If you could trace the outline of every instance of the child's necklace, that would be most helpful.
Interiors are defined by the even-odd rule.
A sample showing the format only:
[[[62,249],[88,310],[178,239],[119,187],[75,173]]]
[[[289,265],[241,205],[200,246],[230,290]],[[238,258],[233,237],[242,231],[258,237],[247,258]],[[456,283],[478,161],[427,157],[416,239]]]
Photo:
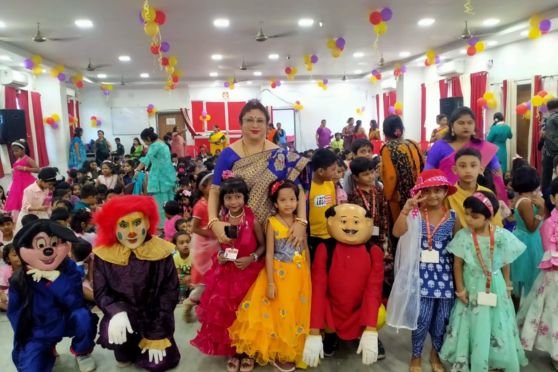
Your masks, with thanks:
[[[230,211],[227,213],[229,218],[236,219],[241,219],[245,214],[245,210],[246,209],[242,208],[242,211],[237,215],[236,216],[230,213]]]
[[[275,215],[283,222],[283,224],[289,228],[293,225],[294,221],[291,221],[291,223],[289,223],[279,214]]]

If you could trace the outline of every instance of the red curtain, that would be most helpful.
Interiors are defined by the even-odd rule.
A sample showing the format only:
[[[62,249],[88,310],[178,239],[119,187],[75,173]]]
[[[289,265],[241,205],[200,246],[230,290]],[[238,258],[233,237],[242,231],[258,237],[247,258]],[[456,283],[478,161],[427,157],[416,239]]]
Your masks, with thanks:
[[[483,108],[478,106],[476,103],[478,99],[482,97],[486,90],[487,78],[487,74],[486,70],[481,72],[472,73],[470,74],[471,86],[471,108],[474,113],[476,117],[476,128],[477,136],[484,139],[484,125]]]
[[[70,98],[68,98],[67,101],[68,114],[68,118],[75,115],[74,110],[74,101]],[[69,123],[70,133],[70,137],[73,138],[74,134],[74,127],[73,125]]]
[[[41,102],[41,97],[40,93],[36,92],[32,92],[31,96],[33,107],[34,124],[38,155],[38,163],[40,167],[44,167],[49,165],[49,161],[48,152],[46,146],[45,135],[44,131],[42,107]]]
[[[389,114],[389,97],[388,93],[383,93],[383,105],[384,121]]]
[[[75,105],[76,117],[78,121],[76,127],[81,127],[80,115],[79,106],[79,102],[76,98]]]
[[[25,114],[26,132],[27,132],[26,136],[27,144],[29,148],[30,156],[37,161],[37,157],[35,153],[32,134],[30,117],[29,112],[29,100],[28,91],[24,90],[20,90],[17,94],[17,98],[18,104],[19,109],[24,110]],[[42,117],[40,117],[41,125],[42,123]]]
[[[454,76],[451,78],[452,86],[452,97],[463,97],[463,95],[461,87],[460,80],[459,76]]]
[[[389,96],[389,104],[390,106],[394,106],[394,105],[397,101],[396,91],[395,90],[388,92]]]
[[[17,109],[17,91],[14,87],[6,86],[5,89],[5,109]]]
[[[443,80],[439,80],[440,97],[441,99],[446,98],[448,98],[448,85],[445,79],[441,79]]]
[[[421,142],[427,141],[426,140],[426,87],[425,83],[422,83],[421,86]]]
[[[507,96],[508,84],[508,80],[504,80],[503,83],[502,94],[503,92],[503,112],[504,116],[506,115],[507,105]]]
[[[379,94],[376,94],[376,108],[377,122],[379,126],[380,124],[380,111],[379,98]]]
[[[532,107],[532,135],[531,152],[530,161],[531,165],[537,169],[541,169],[541,153],[538,149],[538,145],[540,138],[540,112],[538,108]],[[535,94],[543,89],[542,82],[542,78],[539,74],[534,77],[534,90]]]

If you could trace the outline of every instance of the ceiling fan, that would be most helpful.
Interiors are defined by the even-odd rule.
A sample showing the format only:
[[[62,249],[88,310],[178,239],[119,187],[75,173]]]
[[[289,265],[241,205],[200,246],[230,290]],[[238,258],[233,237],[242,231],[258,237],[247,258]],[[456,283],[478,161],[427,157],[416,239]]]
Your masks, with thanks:
[[[40,28],[40,24],[41,23],[37,22],[37,30],[35,34],[32,38],[32,41],[39,43],[42,43],[48,41],[72,41],[77,40],[81,37],[58,37],[60,38],[48,37],[44,36]]]
[[[480,37],[484,37],[491,34],[487,34],[477,35],[472,33],[468,26],[468,22],[466,20],[464,29],[462,33],[458,38],[461,40],[463,40],[467,41],[475,37],[482,38]]]
[[[111,66],[108,64],[102,64],[96,65],[92,63],[92,59],[90,58],[89,57],[89,62],[86,68],[87,71],[92,72],[96,71],[98,69]]]
[[[265,22],[260,22],[260,27],[258,32],[256,35],[255,40],[258,42],[264,42],[268,40],[268,39],[277,38],[287,37],[295,34],[296,33],[292,31],[278,34],[270,35],[265,34],[264,30],[263,29],[263,23]]]

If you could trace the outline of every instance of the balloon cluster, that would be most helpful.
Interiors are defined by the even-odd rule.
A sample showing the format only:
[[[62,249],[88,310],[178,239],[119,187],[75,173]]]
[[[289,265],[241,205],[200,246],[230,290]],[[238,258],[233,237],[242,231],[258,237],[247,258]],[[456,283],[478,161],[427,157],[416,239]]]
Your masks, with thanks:
[[[374,11],[369,14],[369,19],[370,23],[374,26],[374,32],[379,36],[383,35],[387,30],[387,22],[391,20],[393,15],[393,11],[389,7],[385,7]]]
[[[336,58],[340,57],[345,47],[346,42],[344,38],[340,37],[335,39],[333,38],[328,39],[327,43],[327,47],[331,50],[331,53],[334,58]]]
[[[149,117],[153,117],[156,113],[157,111],[153,104],[148,104],[146,109],[148,116]]]
[[[394,72],[393,73],[396,78],[398,78],[407,72],[407,67],[404,65],[400,65],[399,63],[397,63],[394,68]]]
[[[306,66],[307,71],[309,71],[309,72],[313,70],[313,65],[317,63],[319,59],[317,55],[315,54],[309,55],[311,54],[307,54],[305,55],[304,56],[304,62]]]
[[[281,86],[281,82],[282,81],[278,80],[275,79],[270,81],[270,86],[273,90],[274,89]]]
[[[516,110],[517,115],[521,115],[524,119],[529,120],[531,117],[531,101],[527,101],[517,105]]]
[[[236,81],[234,77],[233,78],[229,78],[228,80],[224,82],[224,87],[229,89],[232,90],[236,87],[235,86]]]
[[[284,71],[287,76],[288,80],[294,80],[295,77],[298,72],[298,70],[296,67],[292,67],[288,66],[289,67],[286,67]]]
[[[211,115],[208,114],[206,110],[203,110],[199,118],[201,122],[202,121],[209,122],[211,119],[212,118]]]
[[[538,107],[540,112],[544,113],[548,112],[547,103],[551,100],[556,98],[545,90],[541,90],[531,99],[531,103],[533,107]]]
[[[528,38],[532,40],[537,39],[551,31],[552,24],[550,19],[541,19],[537,16],[532,16],[529,21],[531,27],[529,28]]]
[[[74,127],[77,126],[78,122],[78,121],[77,117],[73,116],[75,115],[69,114],[69,124]]]
[[[162,26],[166,21],[166,14],[161,10],[156,9],[150,5],[146,2],[145,6],[139,11],[138,18],[139,22],[144,25],[144,30],[145,34],[151,37],[154,37],[160,33],[160,29],[159,26]]]
[[[83,76],[83,74],[79,72],[78,72],[71,77],[71,81],[74,85],[76,88],[81,89],[84,87]]]
[[[388,110],[389,114],[394,115],[401,116],[403,112],[402,113],[403,106],[401,102],[394,102],[396,103],[392,106],[389,106]]]
[[[57,129],[59,127],[60,117],[58,114],[53,114],[49,117],[46,117],[44,120],[45,124],[50,125],[53,129]]]
[[[63,82],[66,80],[66,76],[64,73],[65,67],[62,65],[57,65],[53,68],[52,68],[50,72],[51,76],[56,78],[60,81]]]
[[[324,79],[320,80],[317,84],[318,86],[324,90],[327,90],[328,84],[329,83],[328,79]]]
[[[381,80],[382,78],[381,72],[379,70],[375,69],[371,71],[372,76],[370,77],[370,81],[374,84]]]
[[[478,53],[480,53],[484,51],[486,47],[485,43],[482,41],[480,41],[478,37],[473,37],[466,42],[468,43],[467,54],[469,56],[473,56]]]
[[[42,57],[39,55],[33,55],[30,59],[28,58],[23,61],[23,65],[27,70],[31,70],[32,73],[36,76],[37,76],[43,73],[42,62]]]
[[[488,109],[495,109],[497,106],[497,102],[495,96],[495,94],[491,91],[486,91],[483,95],[483,97],[478,98],[477,101],[477,105],[479,108]]]
[[[425,66],[429,67],[434,64],[439,64],[441,60],[440,58],[433,49],[429,49],[426,53]]]
[[[362,107],[360,107],[356,108],[356,113],[358,116],[362,116],[364,114],[365,108],[363,105]]]
[[[113,89],[113,85],[111,84],[101,84],[100,88],[104,96],[107,97],[110,95]]]
[[[102,123],[100,119],[95,116],[91,116],[90,119],[90,124],[92,128],[96,128],[101,126]]]
[[[301,102],[297,100],[293,105],[294,110],[296,111],[300,111],[304,109],[304,107],[301,103]]]

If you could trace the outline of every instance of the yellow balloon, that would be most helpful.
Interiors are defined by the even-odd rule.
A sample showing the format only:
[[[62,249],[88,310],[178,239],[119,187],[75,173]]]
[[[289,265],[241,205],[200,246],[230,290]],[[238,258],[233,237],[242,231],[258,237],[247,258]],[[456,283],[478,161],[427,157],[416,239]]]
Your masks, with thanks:
[[[529,120],[531,117],[531,112],[529,109],[523,116],[523,118]]]
[[[306,64],[306,67],[307,71],[312,71],[313,69],[313,64]]]
[[[495,109],[497,105],[497,103],[495,99],[489,99],[488,101],[487,99],[487,104],[490,109]]]
[[[54,67],[56,68],[54,69],[56,69],[60,72],[64,72],[65,70],[65,69],[64,65],[58,65]]]
[[[234,90],[235,86],[236,85],[232,84],[230,86],[229,84],[229,89],[232,90]]]
[[[397,110],[401,110],[402,109],[402,105],[401,102],[397,102],[394,104],[394,108]]]
[[[304,63],[307,64],[311,63],[311,56],[309,54],[305,54],[307,55],[304,55]]]
[[[541,20],[540,16],[536,15],[533,15],[529,20],[530,25],[533,27],[534,27],[538,28]]]
[[[144,30],[145,34],[152,37],[159,33],[159,28],[158,24],[152,21],[148,21],[150,22],[146,22],[144,26]]]
[[[529,39],[533,40],[538,38],[542,36],[542,33],[538,27],[533,27],[529,30],[528,37]]]
[[[170,56],[168,60],[170,66],[175,66],[178,62],[177,57],[174,56]]]
[[[165,67],[167,73],[172,75],[175,71],[175,68],[174,67],[169,65],[170,66],[166,66],[166,69]]]
[[[336,42],[335,40],[330,38],[330,40],[329,38],[327,42],[327,46],[329,49],[333,49],[336,48]]]
[[[479,52],[479,53],[484,51],[486,46],[485,47],[485,43],[481,41],[480,41],[476,43],[475,46],[476,51]]]
[[[42,62],[42,57],[39,55],[33,55],[31,58],[32,62],[36,65],[41,64]]]
[[[382,22],[377,25],[374,25],[374,32],[381,36],[382,35],[387,31],[387,24],[384,22]]]
[[[179,76],[177,77],[182,77],[183,75],[183,71],[179,69],[175,69],[174,71],[174,75]]]
[[[387,314],[384,305],[381,305],[378,311],[377,322],[376,328],[378,329],[382,328],[385,324],[386,322],[386,318]]]
[[[210,117],[212,116],[208,114],[208,116],[207,114],[205,120],[208,121],[210,121],[212,117]]]
[[[296,75],[298,72],[298,71],[297,67],[292,67],[291,72],[292,75]]]
[[[552,95],[551,94],[547,94],[547,95],[543,97],[543,103],[546,104],[551,100],[555,99],[556,98]]]
[[[59,75],[60,71],[55,68],[52,68],[50,71],[50,75],[53,77],[57,77]]]
[[[494,93],[490,91],[488,91],[484,93],[483,98],[487,101],[492,100],[490,99],[495,99]]]
[[[534,96],[531,101],[532,102],[532,106],[537,107],[541,106],[543,102],[543,98],[539,96]]]
[[[57,122],[60,120],[60,116],[58,114],[54,114],[51,116],[54,121]]]
[[[150,6],[148,7],[143,9],[142,14],[143,18],[146,22],[155,20],[156,16],[156,11],[154,7]]]
[[[332,55],[335,59],[336,58],[340,57],[341,53],[341,50],[340,50],[336,48],[332,50]]]
[[[37,76],[43,73],[43,68],[39,66],[35,66],[34,68],[33,66],[32,73]]]
[[[434,50],[430,49],[426,52],[426,56],[429,61],[434,60],[435,60],[436,54]]]

